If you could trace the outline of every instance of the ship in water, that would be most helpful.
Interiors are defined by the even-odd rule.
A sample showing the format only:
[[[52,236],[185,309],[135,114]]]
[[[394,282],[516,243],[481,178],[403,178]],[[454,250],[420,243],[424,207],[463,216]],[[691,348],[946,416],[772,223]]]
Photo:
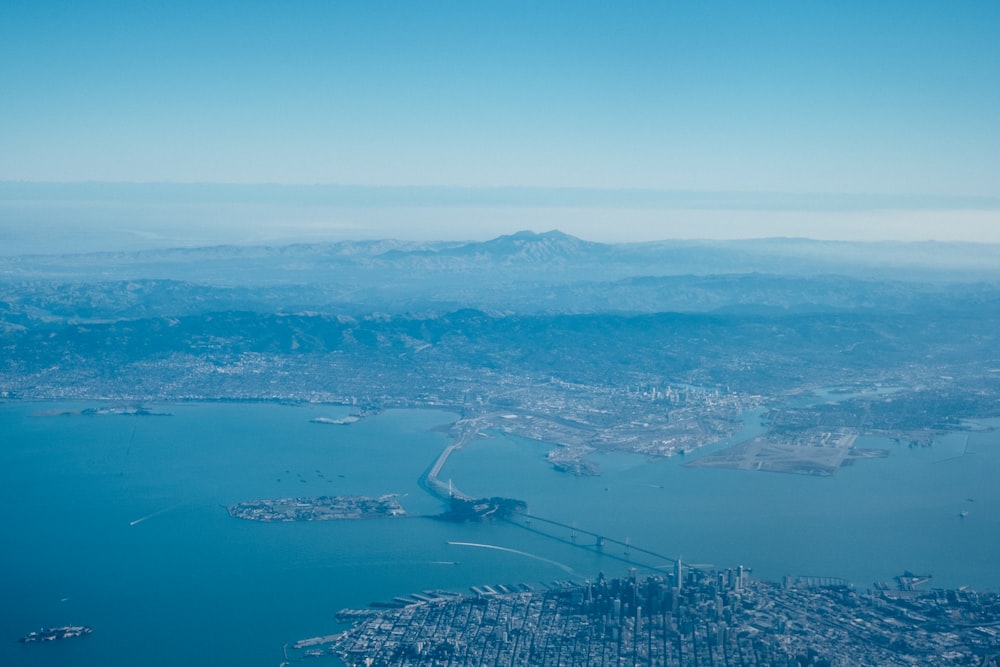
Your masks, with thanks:
[[[85,626],[59,626],[61,627],[43,628],[37,631],[29,632],[19,640],[24,643],[50,641],[82,636],[92,633],[92,628]]]

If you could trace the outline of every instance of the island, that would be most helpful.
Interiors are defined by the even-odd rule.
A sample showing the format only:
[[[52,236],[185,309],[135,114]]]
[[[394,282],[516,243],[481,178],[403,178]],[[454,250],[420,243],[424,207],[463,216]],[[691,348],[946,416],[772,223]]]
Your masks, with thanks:
[[[473,499],[455,494],[451,496],[448,510],[432,518],[440,520],[459,523],[472,522],[481,522],[498,519],[507,519],[515,513],[526,511],[527,507],[526,502],[516,499],[497,497]]]
[[[309,420],[311,423],[333,425],[349,425],[360,421],[361,417],[356,415],[350,415],[342,418],[318,417]]]
[[[405,516],[406,512],[399,502],[397,494],[387,494],[378,497],[356,496],[324,496],[250,500],[226,507],[229,515],[236,518],[266,522],[318,521],[329,520],[387,518]]]
[[[173,416],[172,413],[154,411],[142,405],[131,405],[111,404],[97,407],[69,410],[42,410],[34,412],[31,416],[42,417],[93,416],[102,416],[111,415],[145,417],[160,417]]]

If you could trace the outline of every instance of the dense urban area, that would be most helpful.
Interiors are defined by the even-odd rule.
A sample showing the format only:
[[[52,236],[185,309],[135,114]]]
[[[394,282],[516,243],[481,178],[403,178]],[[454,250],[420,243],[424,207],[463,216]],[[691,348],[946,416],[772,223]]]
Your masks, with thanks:
[[[856,591],[841,582],[813,578],[773,584],[753,580],[742,566],[720,572],[686,568],[678,561],[671,576],[604,578],[585,583],[555,582],[539,591],[524,584],[477,586],[471,596],[432,591],[396,599],[396,610],[343,610],[339,618],[355,621],[355,627],[341,634],[304,640],[286,648],[286,661],[332,654],[341,655],[349,665],[496,665],[501,667],[550,665],[709,666],[877,665],[996,665],[1000,654],[1000,596],[963,590],[919,590],[912,575],[898,577],[899,590]]]

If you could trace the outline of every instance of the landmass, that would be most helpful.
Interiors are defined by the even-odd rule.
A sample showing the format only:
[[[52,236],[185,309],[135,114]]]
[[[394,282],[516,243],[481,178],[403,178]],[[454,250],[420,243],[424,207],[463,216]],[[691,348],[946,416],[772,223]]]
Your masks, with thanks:
[[[264,499],[251,500],[227,507],[230,516],[238,518],[266,522],[321,521],[328,520],[387,518],[405,516],[406,512],[399,502],[397,494],[388,494],[376,498],[363,496],[329,496]]]
[[[691,467],[715,467],[824,476],[833,475],[841,466],[848,465],[859,459],[886,457],[889,453],[887,449],[855,448],[857,433],[811,433],[814,437],[810,438],[801,433],[794,441],[781,441],[771,435],[751,439],[701,457],[684,465]]]
[[[958,666],[963,665],[996,666],[1000,657],[1000,595],[962,590],[875,590],[860,593],[837,579],[787,578],[783,585],[754,580],[743,567],[720,571],[688,568],[675,575],[607,579],[601,574],[594,582],[555,582],[539,592],[524,584],[474,587],[474,596],[408,598],[392,609],[344,611],[337,618],[356,622],[347,632],[298,642],[286,656],[287,661],[322,655],[339,655],[348,665],[427,666],[446,664],[455,667],[490,665],[501,667],[579,665],[613,665],[683,667],[722,665],[735,667],[813,665],[875,667],[898,665]]]
[[[593,453],[623,452],[652,457],[698,454],[707,445],[738,444],[745,429],[761,419],[768,429],[757,442],[703,462],[755,470],[828,474],[865,454],[848,447],[814,448],[815,440],[851,434],[929,447],[940,434],[976,428],[973,422],[1000,417],[1000,298],[1000,255],[993,246],[850,244],[837,245],[787,239],[724,243],[598,244],[555,232],[522,232],[479,243],[350,242],[279,247],[219,247],[138,253],[0,258],[0,345],[5,351],[0,400],[103,400],[130,403],[181,400],[242,400],[344,405],[360,416],[391,408],[451,409],[483,432],[490,429],[553,444],[548,462],[569,474],[600,474]],[[351,419],[318,417],[315,422],[344,425]]]

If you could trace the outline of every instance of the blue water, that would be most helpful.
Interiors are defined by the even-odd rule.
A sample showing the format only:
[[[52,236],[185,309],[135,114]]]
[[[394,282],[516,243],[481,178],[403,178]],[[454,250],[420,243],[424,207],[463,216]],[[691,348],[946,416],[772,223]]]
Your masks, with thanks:
[[[623,549],[611,543],[600,553],[581,532],[574,546],[568,531],[539,525],[450,525],[421,518],[375,521],[267,524],[231,519],[222,506],[251,498],[300,495],[399,493],[411,514],[437,513],[442,504],[421,490],[416,481],[450,439],[437,428],[455,419],[451,413],[428,411],[390,411],[349,426],[311,425],[313,416],[346,416],[344,407],[217,403],[154,406],[173,417],[89,416],[31,416],[40,410],[90,408],[90,404],[0,404],[0,524],[5,532],[0,557],[0,655],[1,665],[278,665],[283,643],[339,630],[332,617],[338,609],[430,588],[460,590],[477,583],[533,583],[624,572]],[[526,500],[532,512],[693,563],[751,566],[758,577],[777,579],[786,574],[841,576],[865,586],[907,570],[933,572],[935,585],[998,589],[1000,553],[1000,439],[995,432],[949,435],[928,448],[915,449],[875,440],[858,444],[891,448],[889,458],[860,461],[830,478],[685,468],[682,458],[650,461],[626,454],[601,456],[602,476],[582,479],[553,471],[545,461],[545,444],[503,435],[474,441],[451,458],[440,475],[471,495],[508,495]],[[15,639],[40,626],[83,623],[96,629],[90,637],[43,645],[20,645]],[[448,542],[501,546],[526,555]]]

